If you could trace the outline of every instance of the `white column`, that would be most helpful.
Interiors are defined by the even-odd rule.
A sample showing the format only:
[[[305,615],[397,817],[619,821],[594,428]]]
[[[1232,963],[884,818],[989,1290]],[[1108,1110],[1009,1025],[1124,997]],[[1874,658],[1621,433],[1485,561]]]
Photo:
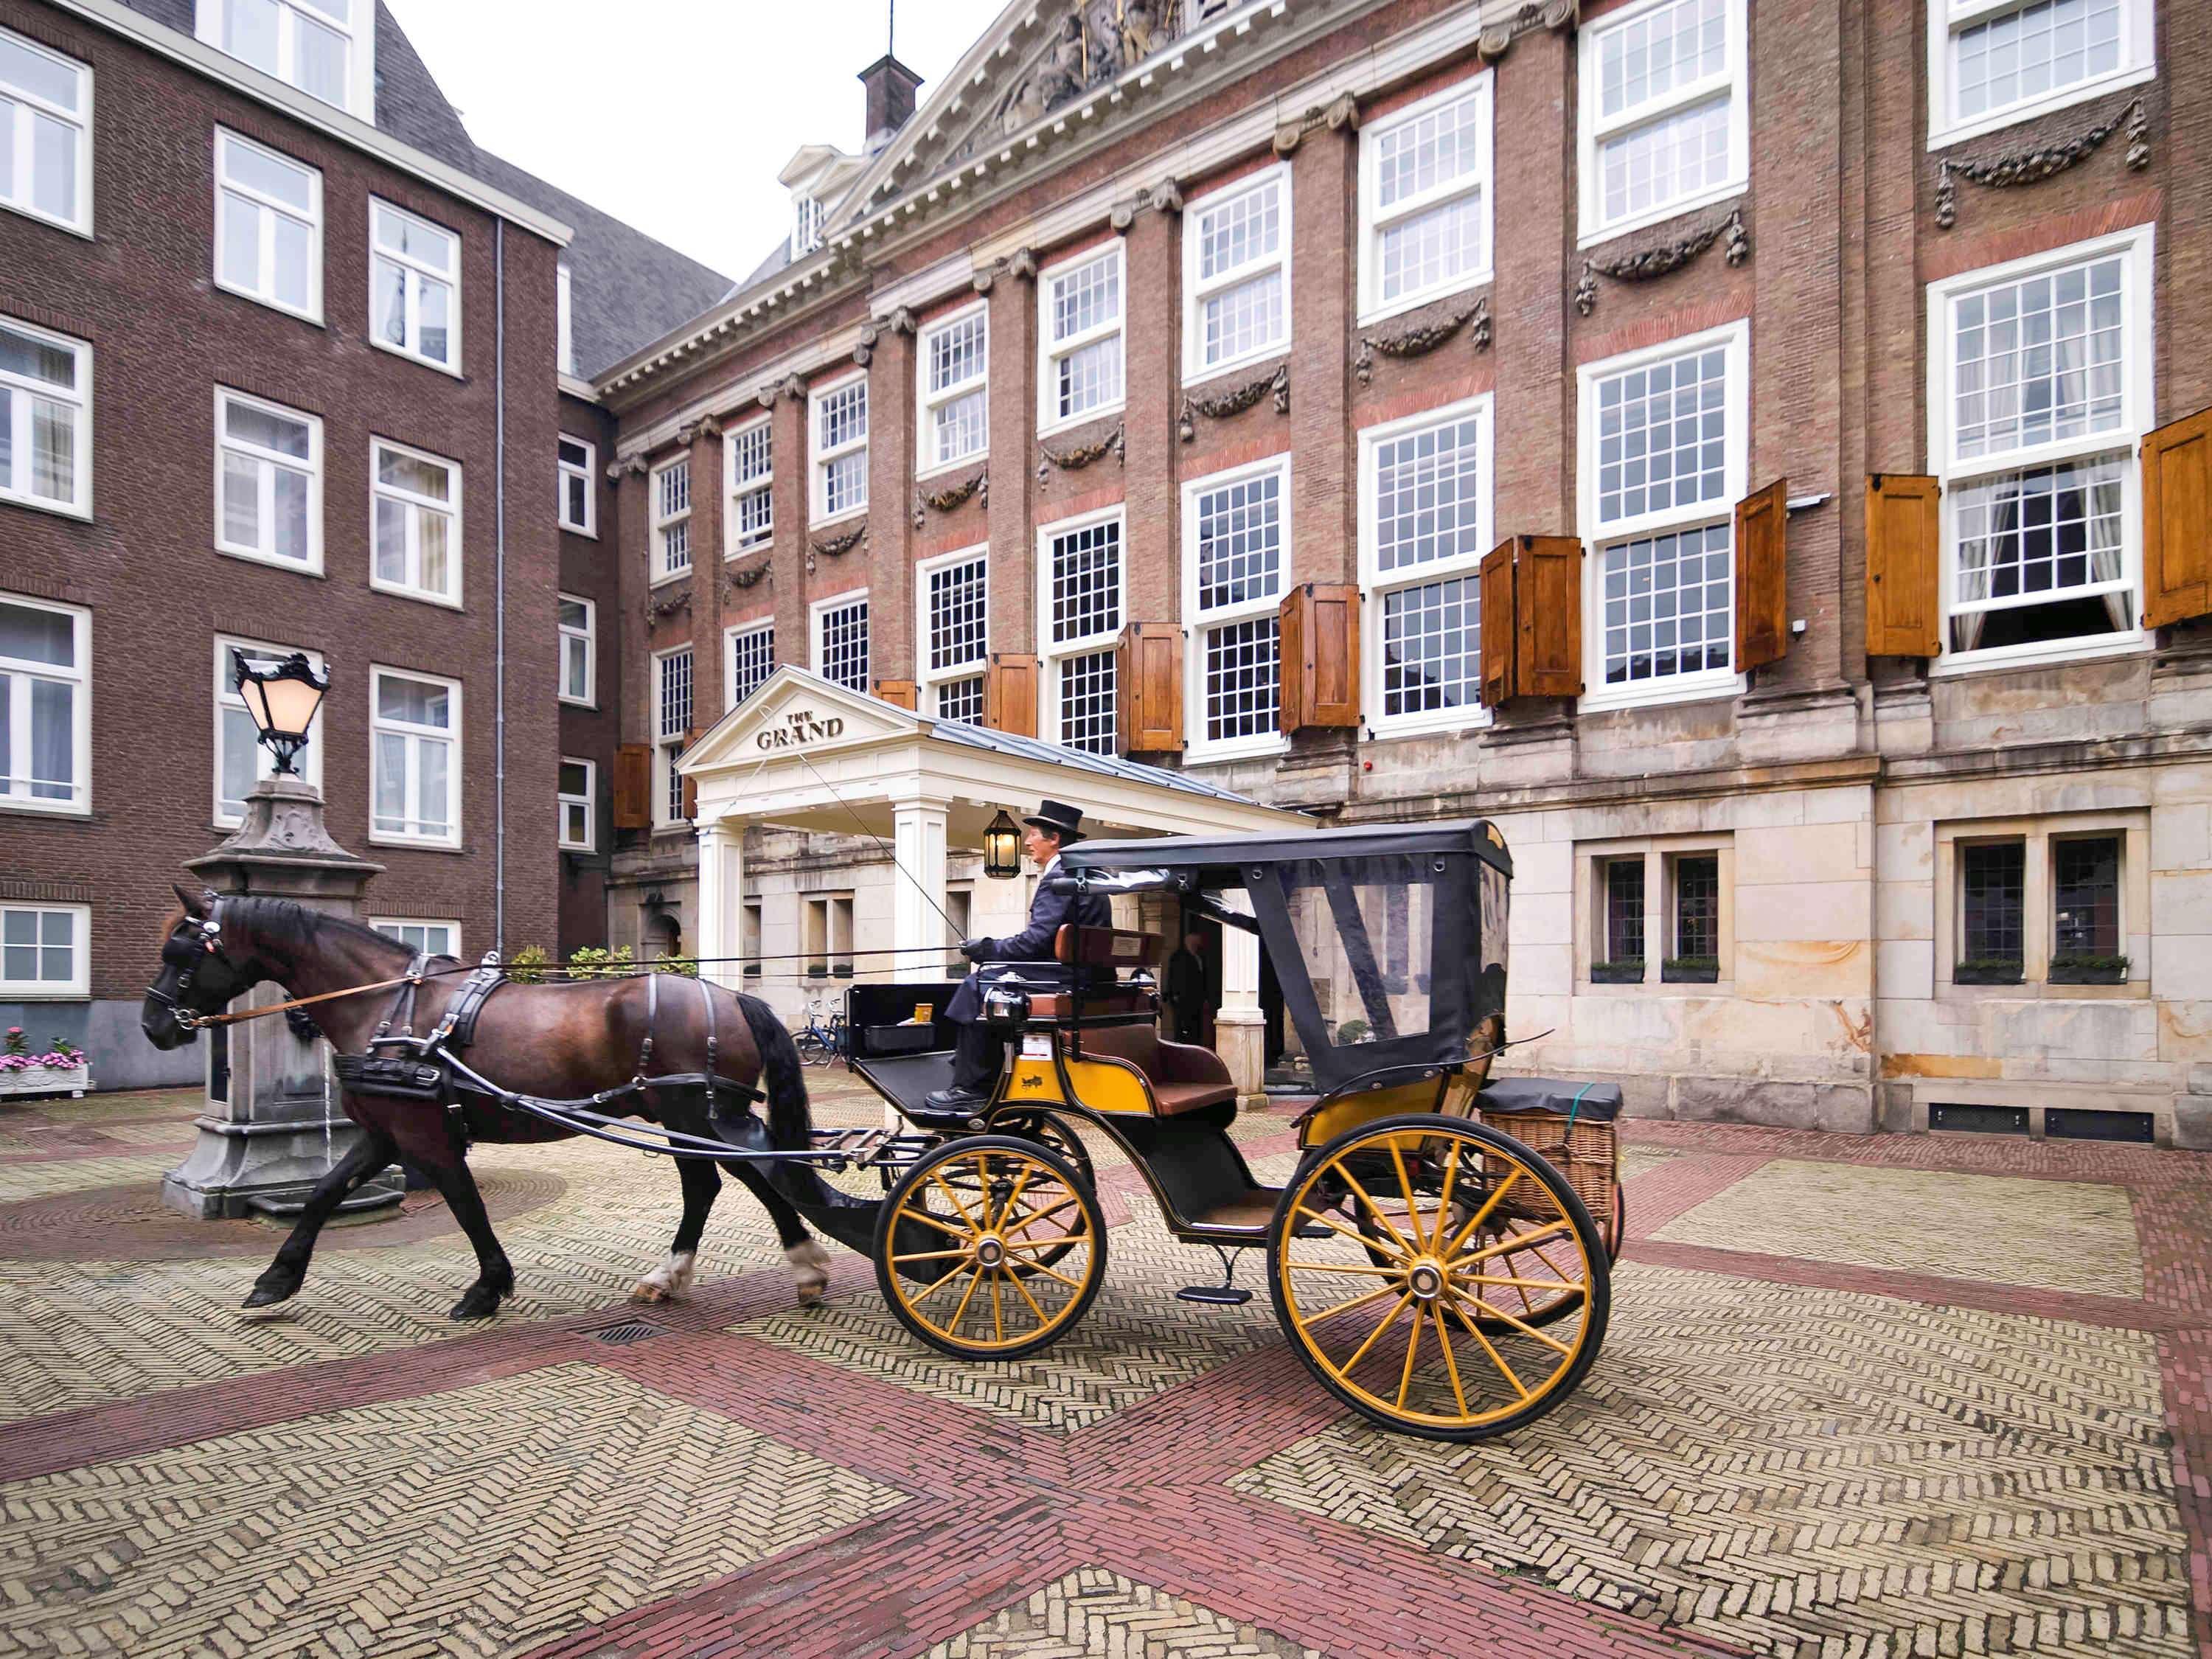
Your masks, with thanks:
[[[742,822],[717,820],[701,823],[696,832],[699,857],[699,933],[697,947],[702,976],[734,991],[742,986],[742,963],[733,960],[711,960],[736,957],[744,948]]]
[[[1229,1068],[1242,1100],[1252,1101],[1263,1096],[1265,1055],[1265,1015],[1260,1003],[1260,943],[1256,934],[1226,925],[1221,930],[1224,947],[1223,1003],[1216,1016],[1216,1051]],[[1225,904],[1249,915],[1249,902],[1242,892],[1223,894]]]
[[[898,866],[892,871],[892,956],[882,965],[892,980],[930,979],[939,975],[938,962],[949,946],[942,912],[945,892],[948,800],[920,798],[894,801],[894,845]]]

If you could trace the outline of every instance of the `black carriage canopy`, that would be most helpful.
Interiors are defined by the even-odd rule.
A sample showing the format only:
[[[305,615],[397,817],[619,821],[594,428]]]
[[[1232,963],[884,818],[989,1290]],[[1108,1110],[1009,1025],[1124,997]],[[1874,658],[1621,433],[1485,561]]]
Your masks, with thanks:
[[[1499,833],[1488,821],[1468,820],[1412,827],[1358,827],[1279,837],[1186,837],[1085,842],[1061,853],[1062,881],[1110,892],[1175,891],[1187,908],[1260,935],[1273,964],[1296,1036],[1323,1091],[1334,1091],[1382,1070],[1440,1066],[1468,1058],[1471,1036],[1481,1020],[1504,1009],[1510,854]],[[1241,890],[1253,914],[1232,908],[1222,896]]]

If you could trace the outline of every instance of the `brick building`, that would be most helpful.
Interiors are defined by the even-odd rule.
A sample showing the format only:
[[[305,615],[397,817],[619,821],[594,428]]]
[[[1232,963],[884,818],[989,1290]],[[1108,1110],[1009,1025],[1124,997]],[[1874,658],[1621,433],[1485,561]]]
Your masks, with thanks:
[[[104,1087],[191,1078],[198,1051],[159,1057],[137,1037],[137,1007],[174,874],[234,826],[263,756],[227,685],[233,643],[307,650],[334,679],[304,767],[326,789],[332,833],[386,868],[368,893],[374,918],[441,949],[560,937],[562,889],[595,881],[556,833],[562,755],[601,756],[592,714],[557,700],[560,596],[611,592],[610,562],[556,528],[556,460],[571,431],[604,449],[610,435],[578,379],[712,301],[728,283],[478,151],[388,12],[374,0],[0,0],[0,708],[7,710],[0,805],[0,1022],[83,1043]],[[570,917],[573,944],[596,941],[599,926]]]
[[[793,1008],[884,922],[888,870],[849,842],[754,834],[742,860],[748,886],[701,915],[682,751],[780,660],[921,710],[1138,756],[1340,822],[1491,816],[1516,855],[1512,1025],[1544,1069],[1620,1078],[1638,1112],[1861,1128],[1959,1125],[2189,1138],[2212,1103],[2212,658],[2205,530],[2212,48],[2172,0],[1251,0],[1013,5],[908,118],[915,78],[890,59],[869,70],[866,149],[800,149],[785,244],[732,295],[594,377],[620,503],[620,732],[608,925],[616,940],[793,951],[831,971],[778,991]],[[982,902],[956,866],[951,903]]]

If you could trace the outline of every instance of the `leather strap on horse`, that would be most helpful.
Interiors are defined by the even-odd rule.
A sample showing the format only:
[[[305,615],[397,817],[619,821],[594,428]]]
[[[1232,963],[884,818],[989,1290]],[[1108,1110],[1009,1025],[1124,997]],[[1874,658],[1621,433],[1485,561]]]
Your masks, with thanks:
[[[413,973],[385,980],[290,1000],[260,1007],[192,1016],[189,1023],[196,1029],[227,1025],[278,1014],[319,1003],[420,981]]]

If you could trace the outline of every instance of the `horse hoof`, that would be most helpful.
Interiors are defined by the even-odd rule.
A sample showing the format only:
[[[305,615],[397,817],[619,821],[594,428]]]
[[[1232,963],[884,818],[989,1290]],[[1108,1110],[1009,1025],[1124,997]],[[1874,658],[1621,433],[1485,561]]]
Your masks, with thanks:
[[[250,1311],[266,1308],[287,1301],[295,1294],[299,1287],[296,1281],[288,1285],[258,1282],[241,1304],[242,1310]]]
[[[659,1304],[672,1299],[670,1290],[648,1279],[640,1281],[629,1293],[629,1301],[637,1304]]]
[[[488,1319],[495,1315],[501,1302],[512,1291],[512,1281],[503,1284],[478,1281],[453,1305],[448,1318],[455,1323]]]
[[[793,1273],[794,1287],[799,1306],[811,1308],[822,1303],[834,1261],[823,1247],[810,1237],[787,1248],[787,1260]]]

